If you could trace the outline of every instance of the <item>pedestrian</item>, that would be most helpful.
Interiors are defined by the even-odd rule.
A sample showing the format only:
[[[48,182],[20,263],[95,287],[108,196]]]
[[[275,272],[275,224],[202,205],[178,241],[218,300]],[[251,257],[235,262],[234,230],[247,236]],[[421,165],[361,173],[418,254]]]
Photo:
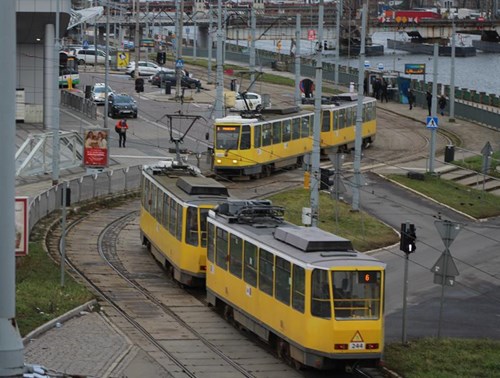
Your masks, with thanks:
[[[409,106],[409,110],[412,110],[413,106],[415,102],[415,95],[412,90],[413,89],[408,89],[408,96],[407,94]]]
[[[426,98],[428,109],[428,115],[431,116],[432,99],[432,95],[428,90],[426,93]]]
[[[363,83],[363,90],[364,96],[368,96],[369,92],[368,94],[368,79],[369,78],[365,77]]]
[[[382,80],[381,89],[381,102],[385,101],[384,100],[385,98],[386,104],[388,101],[388,84],[386,80],[384,79]]]
[[[444,112],[446,105],[447,101],[444,95],[441,95],[439,99],[438,103],[440,110],[441,117],[442,116],[444,116]]]
[[[121,149],[122,145],[125,149],[126,145],[126,133],[129,127],[125,119],[120,119],[117,123],[115,127],[115,131],[119,134],[119,146]]]
[[[373,83],[373,97],[374,97],[378,100],[380,96],[381,84],[380,79],[378,78],[376,78]]]

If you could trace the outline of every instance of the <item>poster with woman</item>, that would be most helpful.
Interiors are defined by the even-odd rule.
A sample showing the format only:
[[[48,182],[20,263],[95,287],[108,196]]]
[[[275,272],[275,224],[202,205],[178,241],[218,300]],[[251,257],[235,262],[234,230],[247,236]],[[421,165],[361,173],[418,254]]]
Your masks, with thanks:
[[[28,253],[28,197],[16,197],[15,200],[15,253],[16,257],[21,256],[26,256]]]
[[[93,168],[100,167],[108,167],[108,140],[109,134],[108,129],[101,129],[93,128],[91,129],[84,129],[83,163],[85,167]]]

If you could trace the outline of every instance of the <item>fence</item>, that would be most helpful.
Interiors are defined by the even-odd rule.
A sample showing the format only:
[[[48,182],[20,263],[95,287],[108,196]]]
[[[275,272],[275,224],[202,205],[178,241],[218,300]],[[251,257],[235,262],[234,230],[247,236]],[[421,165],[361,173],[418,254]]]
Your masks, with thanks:
[[[141,172],[142,166],[134,166],[132,167],[120,168],[99,173],[81,176],[67,181],[67,187],[70,191],[71,195],[67,199],[70,205],[105,197],[114,194],[124,194],[139,189],[140,185]],[[30,199],[29,210],[29,232],[43,218],[49,215],[54,211],[61,209],[62,203],[62,197],[63,183],[59,183],[46,191]]]
[[[82,113],[88,117],[95,120],[97,119],[97,105],[93,102],[81,96],[66,90],[61,90],[61,104],[73,109]]]

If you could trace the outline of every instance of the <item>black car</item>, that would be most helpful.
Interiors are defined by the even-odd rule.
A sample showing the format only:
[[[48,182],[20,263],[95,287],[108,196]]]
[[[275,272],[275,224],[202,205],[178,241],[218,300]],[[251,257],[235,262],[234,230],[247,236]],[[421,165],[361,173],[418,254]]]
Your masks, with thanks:
[[[159,71],[153,76],[151,81],[152,85],[157,85],[155,86],[161,87],[163,83],[169,83],[171,87],[176,86],[176,75],[172,73],[168,72]],[[193,89],[201,87],[201,83],[199,80],[183,75],[181,79],[181,87],[185,88],[189,88]]]
[[[138,109],[135,101],[130,95],[126,94],[113,94],[108,97],[108,116],[113,118],[129,116],[137,119],[138,113]]]

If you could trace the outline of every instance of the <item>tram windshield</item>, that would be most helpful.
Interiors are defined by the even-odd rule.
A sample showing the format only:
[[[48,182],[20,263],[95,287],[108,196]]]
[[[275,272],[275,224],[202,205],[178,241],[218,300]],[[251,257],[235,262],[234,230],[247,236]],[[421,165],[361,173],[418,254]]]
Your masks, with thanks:
[[[229,126],[216,126],[216,149],[220,149],[229,150],[238,149],[238,141],[239,137],[240,127],[235,125]]]
[[[335,271],[331,272],[331,276],[333,284],[333,297],[335,318],[339,320],[346,319],[365,319],[374,320],[379,319],[381,311],[381,287],[382,273],[379,271],[370,271]]]

